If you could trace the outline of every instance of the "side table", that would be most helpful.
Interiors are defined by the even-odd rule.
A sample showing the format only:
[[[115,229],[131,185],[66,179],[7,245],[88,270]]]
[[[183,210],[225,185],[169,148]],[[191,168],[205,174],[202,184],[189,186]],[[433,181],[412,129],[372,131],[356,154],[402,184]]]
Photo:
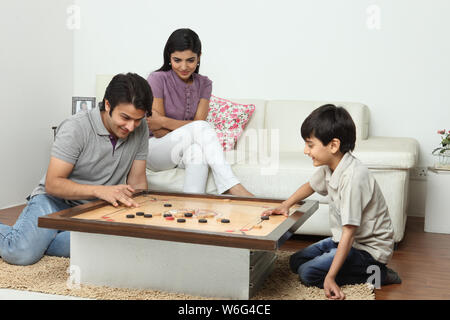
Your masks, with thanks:
[[[433,167],[428,167],[427,191],[425,217],[424,231],[426,232],[443,233],[450,234],[450,170],[445,170],[437,169]]]

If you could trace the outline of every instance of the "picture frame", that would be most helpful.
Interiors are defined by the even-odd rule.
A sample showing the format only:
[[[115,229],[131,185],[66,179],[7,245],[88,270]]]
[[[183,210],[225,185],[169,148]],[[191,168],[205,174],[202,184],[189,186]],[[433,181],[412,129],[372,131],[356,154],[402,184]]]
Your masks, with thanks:
[[[76,114],[76,113],[84,111],[88,111],[96,107],[96,98],[94,97],[72,97],[72,115]]]

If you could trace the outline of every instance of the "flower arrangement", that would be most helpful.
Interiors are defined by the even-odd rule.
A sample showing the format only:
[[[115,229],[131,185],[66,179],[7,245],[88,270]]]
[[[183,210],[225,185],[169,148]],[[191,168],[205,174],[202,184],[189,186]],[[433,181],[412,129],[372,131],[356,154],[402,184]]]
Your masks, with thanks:
[[[447,131],[447,133],[445,129],[443,130],[438,130],[437,133],[441,135],[442,140],[440,144],[441,146],[433,150],[432,154],[437,155],[441,155],[446,154],[450,152],[450,130]]]
[[[437,133],[441,135],[441,139],[440,146],[434,149],[432,153],[436,157],[435,168],[440,169],[446,170],[450,170],[450,130],[446,131],[447,130],[438,130]]]

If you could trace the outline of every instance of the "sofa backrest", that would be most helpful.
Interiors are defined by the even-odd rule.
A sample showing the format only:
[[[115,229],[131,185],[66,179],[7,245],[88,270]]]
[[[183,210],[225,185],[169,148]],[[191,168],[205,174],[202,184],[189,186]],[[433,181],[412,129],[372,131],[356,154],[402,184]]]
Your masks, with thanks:
[[[258,152],[258,144],[268,142],[260,140],[262,136],[270,142],[271,136],[271,130],[278,130],[278,135],[272,135],[279,140],[279,152],[294,152],[303,151],[304,143],[300,133],[300,127],[305,118],[315,109],[323,104],[330,103],[345,107],[352,117],[356,126],[357,136],[357,140],[367,140],[369,131],[369,121],[370,117],[368,107],[364,104],[352,102],[335,102],[292,100],[277,100],[237,99],[229,98],[231,101],[243,104],[255,104],[255,111],[247,124],[244,132],[238,140],[236,148],[243,151]],[[96,75],[96,93],[97,103],[102,100],[106,87],[114,75],[106,75]]]
[[[258,148],[257,144],[258,138],[258,131],[264,129],[265,120],[266,102],[265,100],[249,99],[228,99],[231,101],[242,104],[251,104],[255,105],[255,110],[252,115],[250,119],[246,125],[243,133],[237,142],[236,149],[253,152],[257,152]]]
[[[356,127],[356,134],[357,140],[364,140],[368,138],[369,124],[369,110],[367,106],[361,103],[347,102],[329,102],[294,100],[295,101],[285,100],[271,100],[266,102],[266,109],[264,126],[268,131],[270,136],[271,130],[279,130],[279,151],[284,152],[303,151],[304,146],[304,142],[301,136],[300,129],[303,122],[310,113],[315,109],[327,103],[332,103],[336,105],[344,107],[348,111],[352,117]]]

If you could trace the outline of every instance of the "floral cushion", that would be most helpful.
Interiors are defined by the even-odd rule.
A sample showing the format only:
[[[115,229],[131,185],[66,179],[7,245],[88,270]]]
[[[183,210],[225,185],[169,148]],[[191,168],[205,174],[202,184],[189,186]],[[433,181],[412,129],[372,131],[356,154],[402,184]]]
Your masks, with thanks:
[[[249,120],[255,109],[255,105],[251,104],[245,105],[237,103],[211,95],[209,106],[209,112],[206,120],[212,125],[216,132],[224,151],[233,150],[235,147],[238,139],[244,130],[245,126]]]

